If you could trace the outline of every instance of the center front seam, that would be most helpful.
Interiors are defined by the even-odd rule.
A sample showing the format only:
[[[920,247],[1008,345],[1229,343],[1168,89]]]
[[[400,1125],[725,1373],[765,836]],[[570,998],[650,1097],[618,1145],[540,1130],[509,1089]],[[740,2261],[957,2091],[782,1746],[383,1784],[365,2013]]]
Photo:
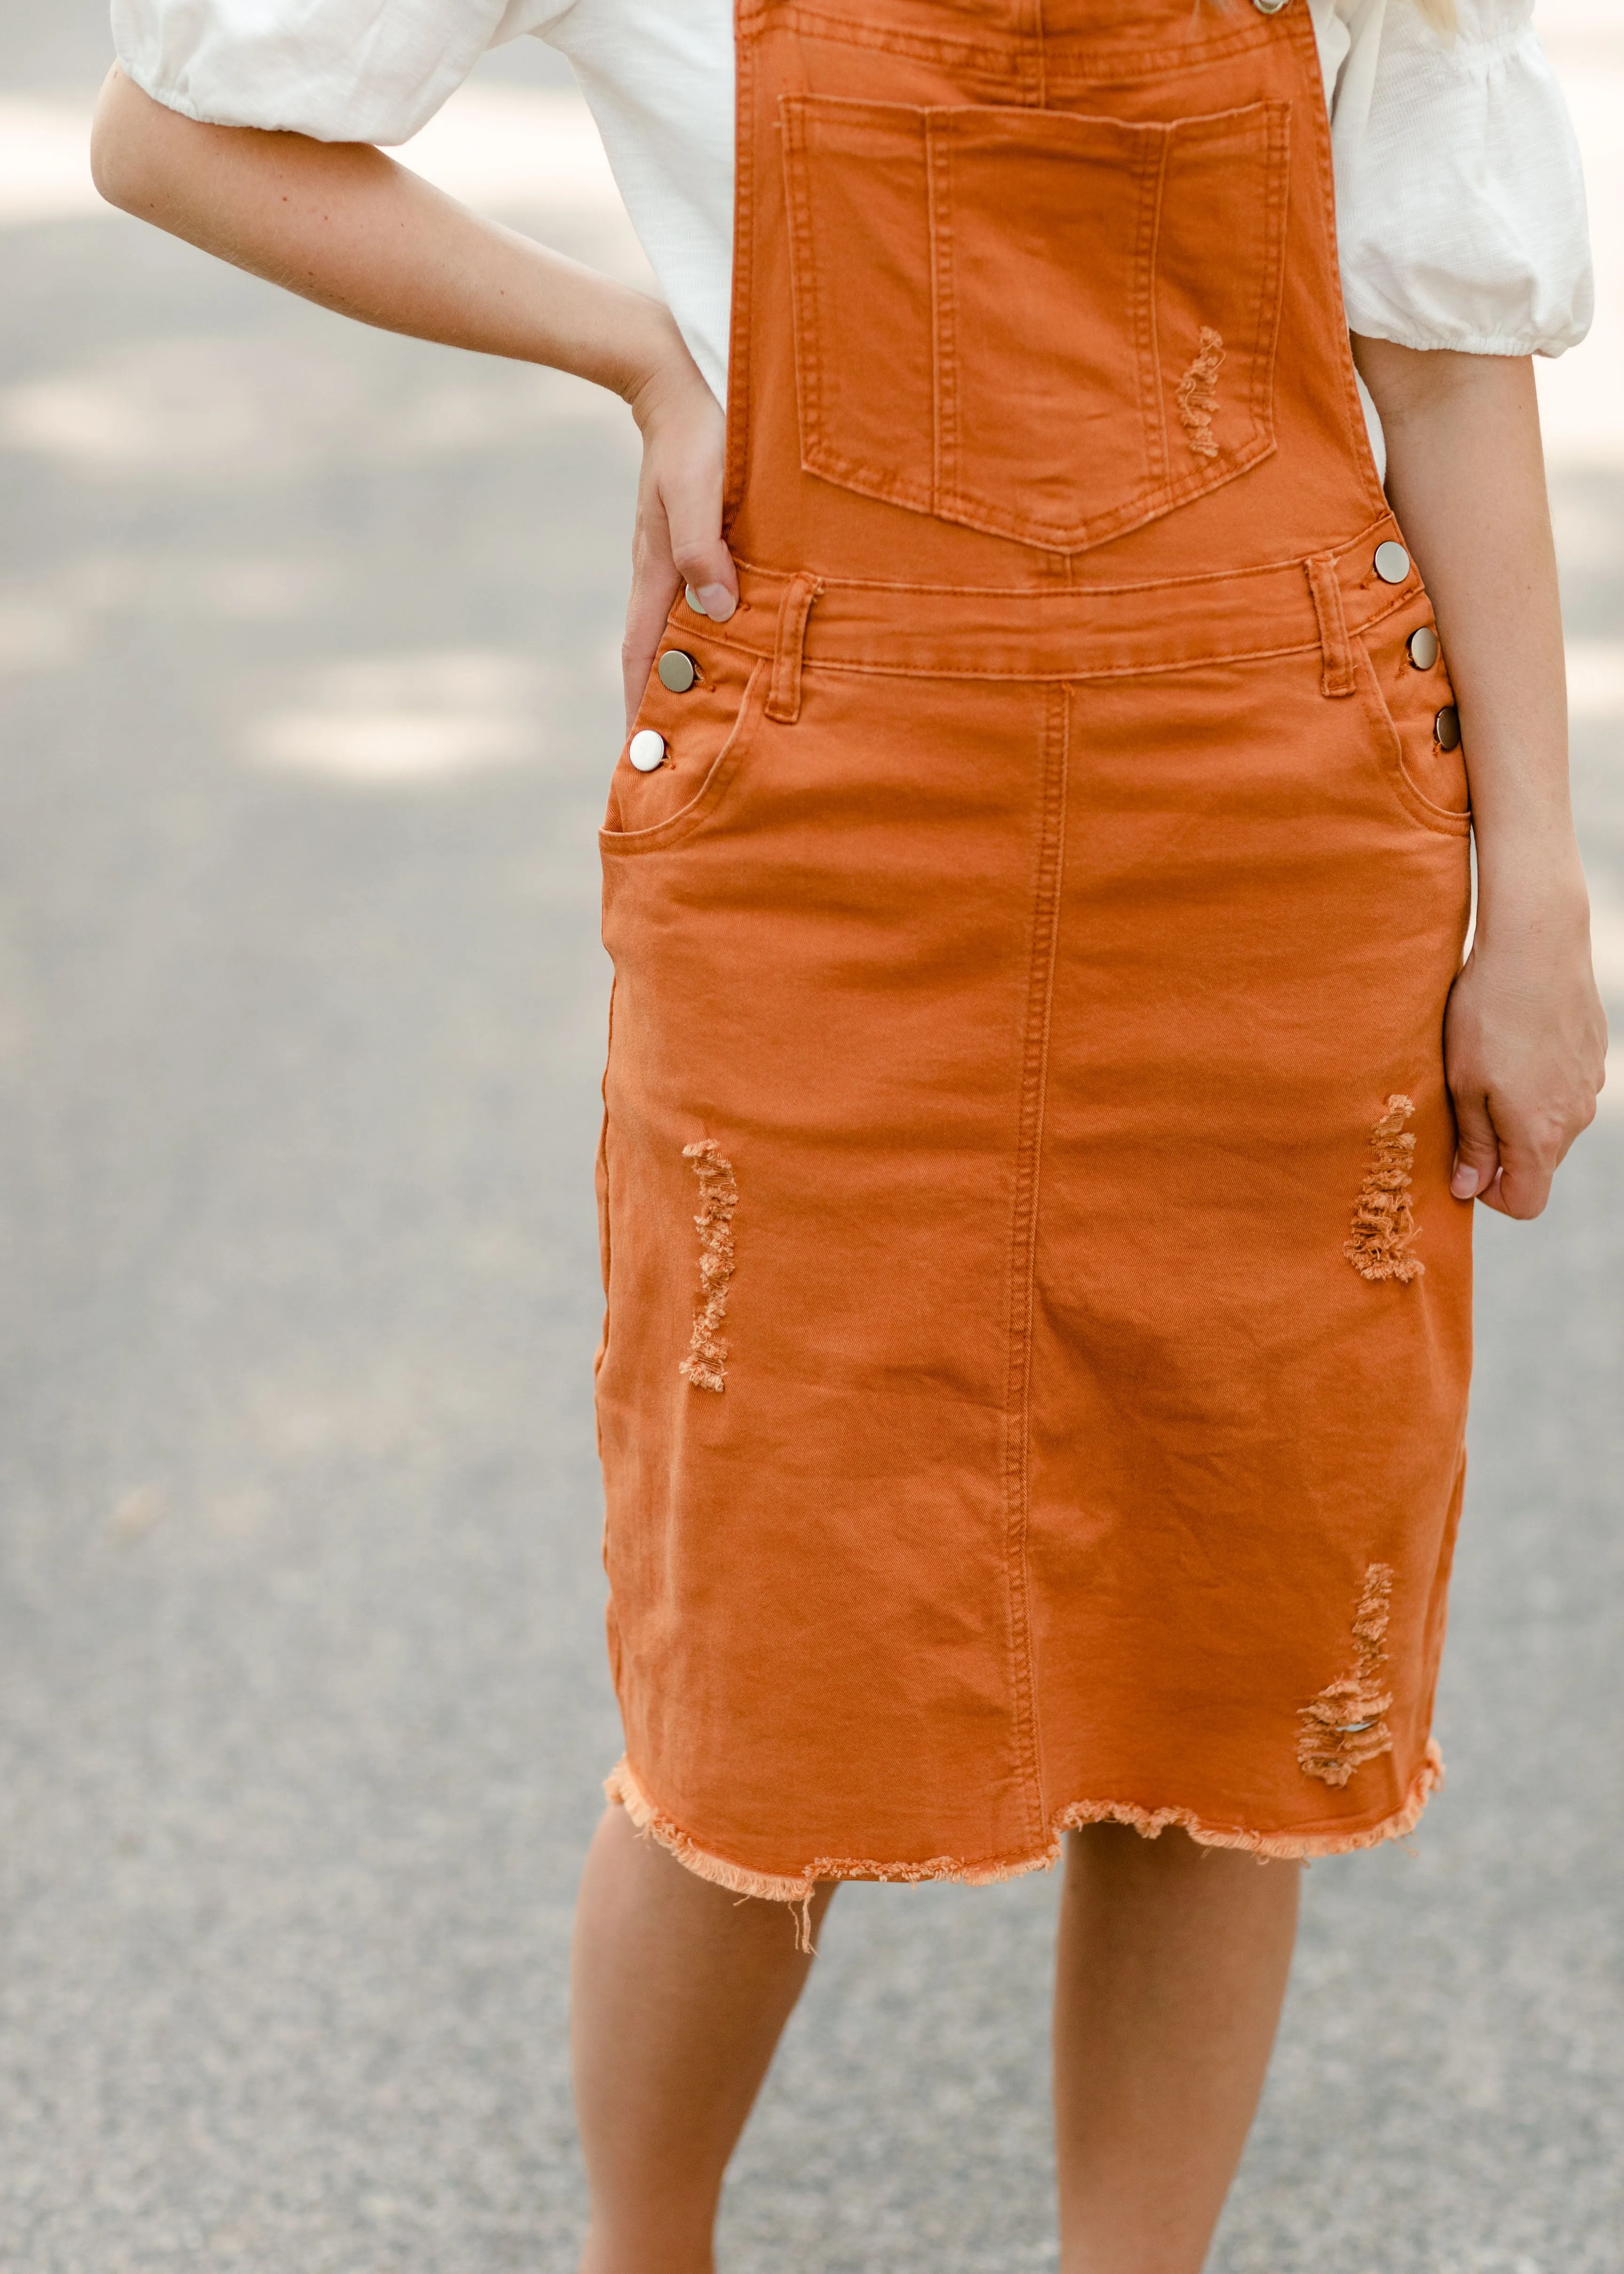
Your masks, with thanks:
[[[1024,1774],[1029,1834],[1035,1841],[1044,1838],[1046,1823],[1041,1758],[1037,1735],[1027,1547],[1030,1495],[1030,1433],[1038,1211],[1053,985],[1057,957],[1069,751],[1069,703],[1064,689],[1056,689],[1046,704],[1034,892],[1031,960],[1017,1139],[1010,1279],[1009,1371],[1005,1410],[1006,1570],[1010,1598],[1010,1645],[1017,1755]]]

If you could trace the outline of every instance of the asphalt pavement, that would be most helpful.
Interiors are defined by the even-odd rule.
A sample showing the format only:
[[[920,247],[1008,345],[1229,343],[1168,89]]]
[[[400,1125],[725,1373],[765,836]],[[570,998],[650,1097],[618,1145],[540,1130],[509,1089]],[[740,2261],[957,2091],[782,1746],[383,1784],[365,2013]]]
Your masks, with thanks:
[[[620,407],[569,381],[349,328],[66,192],[30,207],[13,173],[0,224],[0,2270],[13,2274],[568,2274],[583,2211],[562,2037],[573,1880],[619,1742],[605,1663],[589,1374],[599,1303],[590,1178],[606,994],[594,833],[619,739],[615,655],[636,455]],[[1482,1218],[1472,1471],[1439,1725],[1450,1778],[1411,1845],[1313,1868],[1299,1965],[1263,2112],[1214,2257],[1214,2274],[1620,2274],[1624,2267],[1624,1108],[1609,1107],[1533,1226]],[[725,2216],[726,2274],[1013,2274],[1053,2264],[1044,2014],[1056,1884],[1043,1876],[990,1889],[846,1889],[741,2156]],[[1624,992],[1624,454],[1560,460],[1555,494],[1577,656],[1576,783],[1616,1001]],[[8,131],[50,136],[86,105],[106,57],[99,9],[80,0],[10,0],[0,19],[0,208]],[[635,274],[623,222],[584,193],[532,222],[569,251]],[[530,41],[481,74],[491,104],[574,102]]]

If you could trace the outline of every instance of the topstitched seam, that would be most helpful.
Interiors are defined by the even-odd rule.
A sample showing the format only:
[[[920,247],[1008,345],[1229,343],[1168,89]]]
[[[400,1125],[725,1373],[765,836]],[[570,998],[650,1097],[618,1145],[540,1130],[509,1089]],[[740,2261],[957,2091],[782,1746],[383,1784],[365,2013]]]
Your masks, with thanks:
[[[995,44],[910,32],[828,14],[810,4],[775,10],[748,4],[739,13],[738,30],[744,36],[787,27],[836,44],[868,49],[944,64],[986,79],[997,100],[1036,102],[1039,91],[1131,84],[1138,79],[1166,79],[1189,74],[1262,45],[1273,35],[1269,26],[1250,24],[1192,41],[1170,57],[1166,48],[1144,47],[1102,52],[1034,34],[1012,36]],[[1049,51],[1059,50],[1059,65],[1047,63]]]
[[[1338,360],[1342,381],[1340,403],[1350,452],[1365,492],[1379,514],[1387,502],[1375,463],[1346,329],[1342,332]],[[1309,127],[1317,143],[1314,173],[1319,183],[1320,216],[1325,230],[1331,275],[1340,274],[1340,253],[1335,186],[1335,163],[1328,109],[1323,102],[1308,106]],[[1310,84],[1320,85],[1320,66],[1314,27],[1308,9],[1286,9],[1280,11],[1278,35],[1297,40],[1304,71],[1312,73]]]
[[[871,662],[812,654],[804,659],[804,670],[884,677],[1070,685],[1101,681],[1162,676],[1200,670],[1214,665],[1260,663],[1292,656],[1322,653],[1321,643],[1316,636],[1259,648],[1222,651],[1206,650],[1162,661],[1133,661],[1090,668],[1075,664],[975,669],[956,659],[951,665],[928,662],[910,666],[892,660]],[[735,641],[725,643],[739,652],[770,660],[772,651]],[[1357,628],[1366,632],[1406,603],[1399,601]]]
[[[1311,557],[1304,564],[1320,630],[1322,648],[1321,692],[1328,698],[1350,697],[1356,692],[1357,683],[1353,651],[1349,633],[1341,586],[1332,555],[1322,554]]]
[[[1026,1768],[1029,1821],[1040,1834],[1042,1824],[1042,1779],[1035,1709],[1036,1685],[1028,1568],[1031,1398],[1039,1191],[1054,981],[1057,955],[1069,757],[1070,705],[1064,689],[1047,704],[1043,739],[1044,762],[1034,879],[1032,952],[1017,1152],[1011,1266],[1010,1366],[1005,1409],[1006,1575],[1011,1598],[1011,1641],[1018,1739]]]
[[[1141,594],[1152,599],[1173,591],[1188,591],[1202,586],[1226,589],[1263,576],[1284,577],[1301,572],[1302,556],[1289,555],[1233,568],[1095,585],[1085,588],[1101,597]],[[889,579],[843,576],[826,579],[831,589],[927,598],[955,596],[1019,599],[1071,597],[1070,592],[1036,585],[1031,587],[972,584],[914,584]],[[1349,538],[1329,549],[1329,557],[1339,563],[1365,554],[1374,541],[1399,535],[1390,508],[1385,508]],[[787,572],[742,556],[735,556],[736,567],[745,575],[787,582]],[[1380,587],[1383,595],[1402,588]]]
[[[751,364],[750,316],[753,301],[755,200],[754,134],[748,131],[753,117],[755,43],[739,39],[735,64],[734,123],[735,164],[733,240],[725,445],[724,538],[742,505],[748,479]]]

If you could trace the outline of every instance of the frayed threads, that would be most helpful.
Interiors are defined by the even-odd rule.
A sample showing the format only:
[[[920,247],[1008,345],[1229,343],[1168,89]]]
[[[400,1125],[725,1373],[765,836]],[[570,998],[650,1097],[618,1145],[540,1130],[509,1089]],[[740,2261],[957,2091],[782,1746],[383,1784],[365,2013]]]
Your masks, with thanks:
[[[780,1901],[800,1911],[803,1949],[810,1945],[810,1906],[819,1881],[847,1879],[912,1883],[946,1881],[972,1885],[996,1883],[1054,1867],[1062,1856],[1064,1833],[1095,1823],[1120,1823],[1151,1839],[1169,1828],[1180,1829],[1199,1846],[1243,1850],[1259,1859],[1302,1861],[1355,1852],[1407,1838],[1416,1828],[1433,1791],[1443,1783],[1443,1766],[1436,1744],[1429,1741],[1410,1791],[1400,1809],[1373,1826],[1355,1830],[1268,1834],[1237,1826],[1219,1826],[1181,1807],[1151,1810],[1124,1802],[1079,1802],[1052,1818],[1046,1844],[1029,1856],[974,1863],[944,1856],[916,1863],[819,1857],[794,1875],[772,1875],[734,1864],[703,1845],[648,1798],[625,1758],[605,1782],[608,1800],[625,1808],[631,1821],[697,1877],[739,1896]]]
[[[1221,334],[1212,328],[1203,326],[1199,335],[1199,351],[1179,380],[1177,395],[1178,415],[1192,454],[1209,459],[1216,456],[1220,446],[1212,430],[1212,419],[1217,409],[1216,380],[1226,353]]]
[[[611,1803],[621,1806],[637,1831],[653,1841],[696,1877],[741,1898],[778,1901],[795,1914],[795,1948],[809,1957],[816,1954],[812,1937],[811,1909],[819,1875],[809,1871],[799,1877],[768,1875],[732,1864],[700,1847],[687,1832],[655,1807],[636,1781],[624,1758],[605,1781],[605,1795]]]
[[[1387,1662],[1386,1645],[1394,1576],[1391,1565],[1374,1562],[1368,1567],[1352,1630],[1357,1652],[1354,1670],[1328,1684],[1302,1712],[1297,1758],[1304,1773],[1338,1788],[1345,1787],[1356,1771],[1368,1761],[1393,1751],[1393,1738],[1386,1718],[1394,1699],[1383,1678]]]
[[[1402,1128],[1416,1109],[1409,1096],[1395,1093],[1387,1098],[1386,1110],[1371,1132],[1372,1160],[1353,1210],[1350,1236],[1342,1252],[1363,1277],[1374,1283],[1391,1279],[1407,1284],[1425,1272],[1424,1262],[1408,1252],[1417,1235],[1411,1201],[1415,1136]]]
[[[725,1389],[728,1344],[719,1331],[726,1316],[727,1291],[735,1268],[732,1222],[739,1197],[733,1169],[713,1140],[702,1140],[683,1147],[683,1157],[692,1162],[701,1189],[701,1207],[694,1220],[700,1239],[700,1293],[692,1327],[689,1355],[680,1362],[679,1371],[695,1388],[720,1394]]]

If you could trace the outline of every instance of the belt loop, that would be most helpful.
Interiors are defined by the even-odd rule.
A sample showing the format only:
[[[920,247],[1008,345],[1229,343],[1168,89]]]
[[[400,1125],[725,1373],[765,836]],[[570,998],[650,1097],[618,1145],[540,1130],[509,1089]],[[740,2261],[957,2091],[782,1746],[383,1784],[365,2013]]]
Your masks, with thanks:
[[[801,674],[807,621],[812,605],[823,589],[820,579],[803,571],[792,577],[781,598],[769,698],[765,707],[765,716],[779,723],[794,723],[800,715],[801,695]]]
[[[1348,697],[1357,691],[1353,651],[1348,630],[1335,555],[1324,553],[1308,558],[1304,563],[1316,615],[1322,650],[1321,693],[1327,697]]]

